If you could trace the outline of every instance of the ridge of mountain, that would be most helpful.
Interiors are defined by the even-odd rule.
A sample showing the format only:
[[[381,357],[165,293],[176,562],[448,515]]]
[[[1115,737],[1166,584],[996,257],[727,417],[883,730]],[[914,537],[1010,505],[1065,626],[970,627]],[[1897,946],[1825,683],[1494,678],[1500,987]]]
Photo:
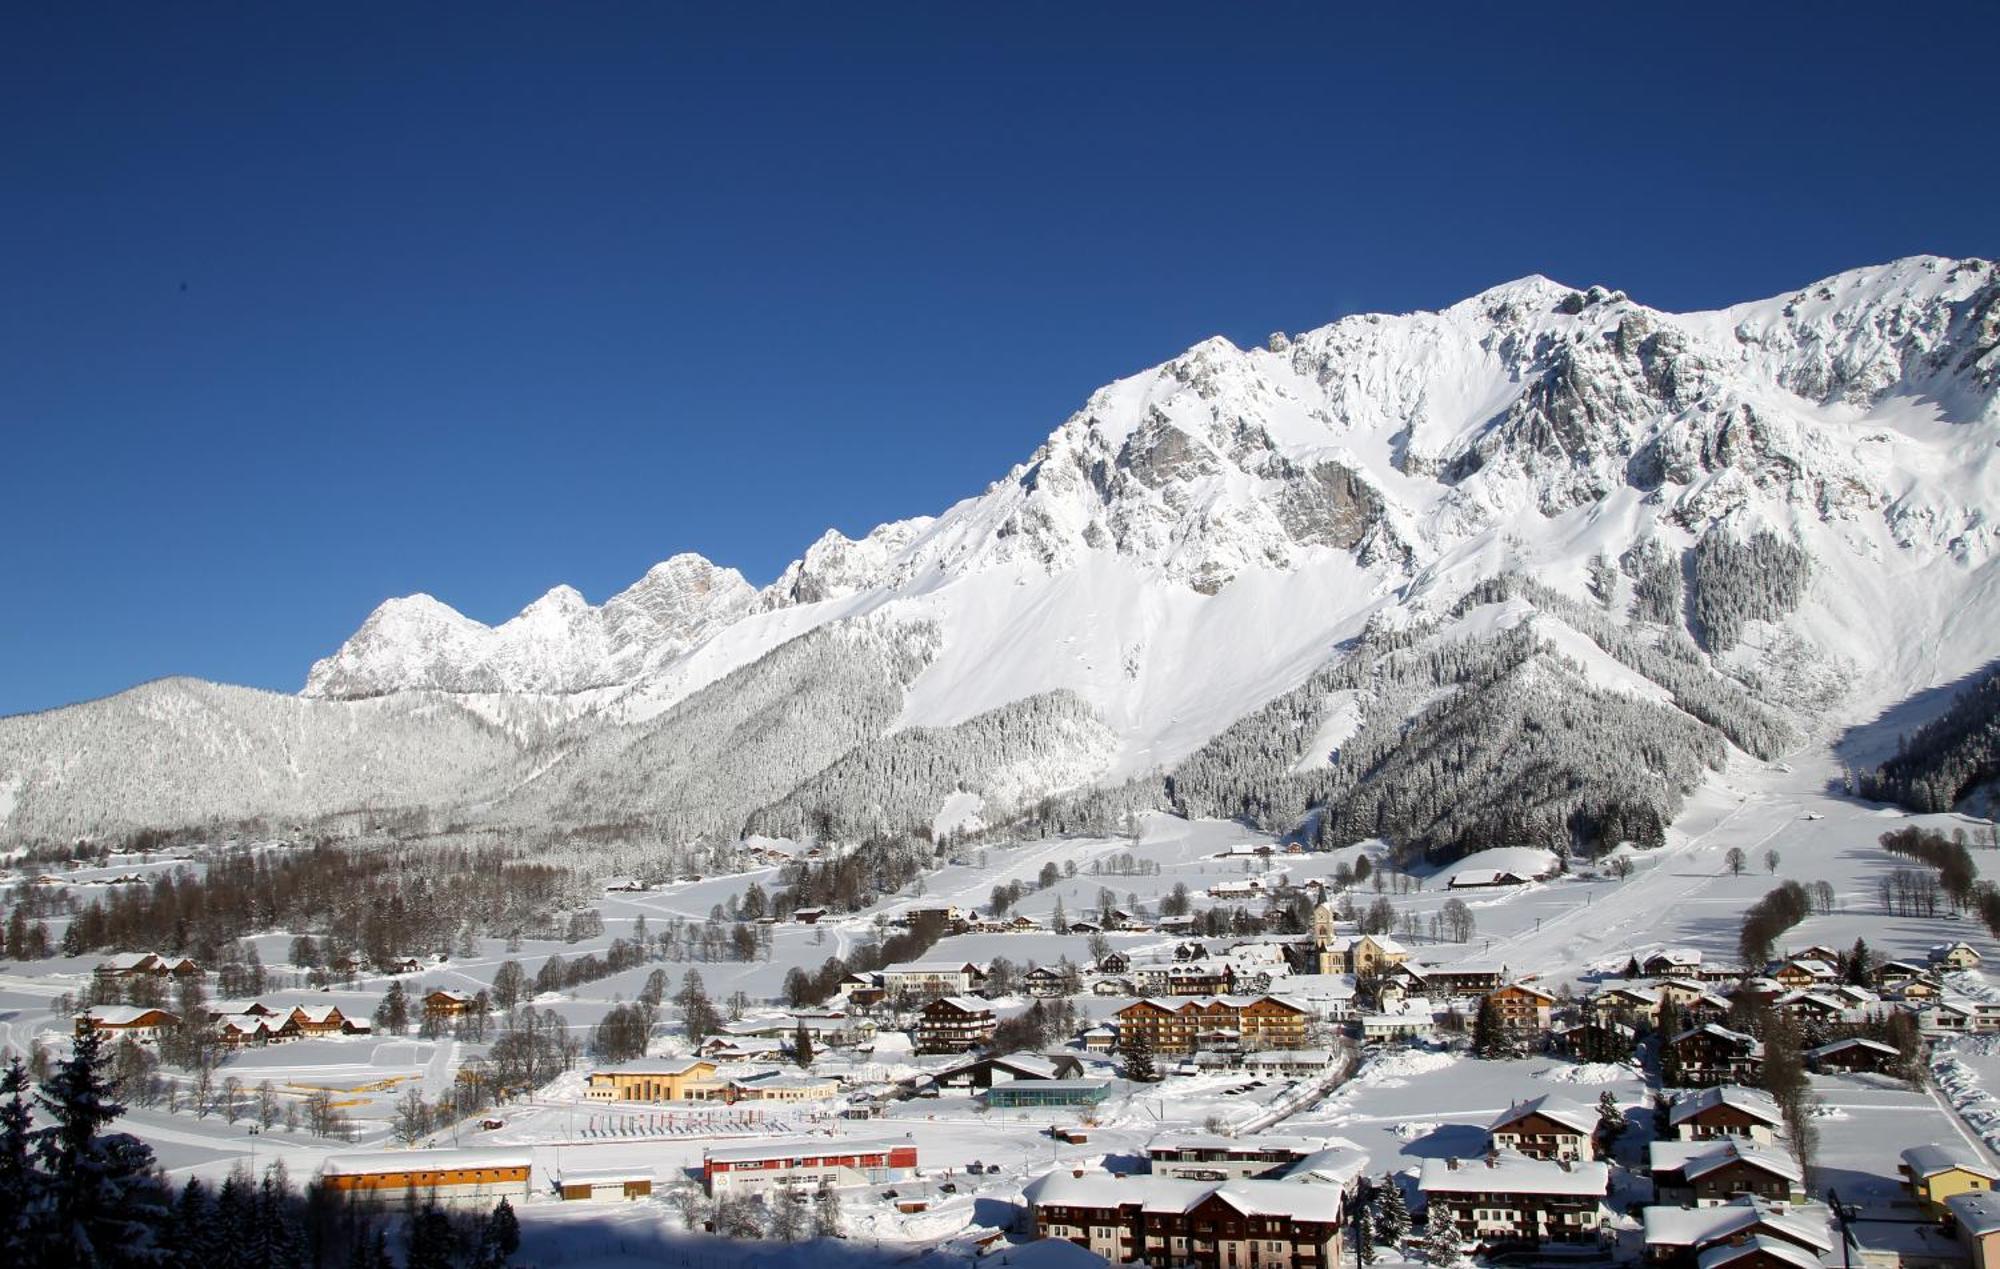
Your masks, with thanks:
[[[1714,312],[1669,315],[1613,292],[1528,277],[1433,312],[1357,315],[1247,351],[1218,338],[1097,391],[1003,479],[938,514],[888,523],[857,540],[829,531],[764,589],[697,555],[676,555],[598,606],[562,586],[490,628],[423,594],[385,602],[290,698],[183,681],[0,724],[0,829],[15,835],[84,833],[257,814],[305,820],[391,806],[428,822],[524,829],[593,823],[670,837],[723,838],[753,823],[909,829],[927,798],[989,824],[1060,791],[1139,789],[1128,797],[1285,823],[1329,797],[1388,816],[1427,850],[1495,831],[1535,840],[1655,832],[1727,744],[1773,753],[1785,733],[1854,718],[1988,662],[2000,591],[1992,507],[2000,504],[2000,275],[1988,261],[1911,257]],[[1489,823],[1408,808],[1438,757],[1525,726],[1540,710],[1574,730],[1548,757],[1582,791]],[[1593,748],[1674,773],[1650,784],[1585,772]],[[1646,730],[1679,738],[1648,758]],[[1380,780],[1352,769],[1365,751]]]

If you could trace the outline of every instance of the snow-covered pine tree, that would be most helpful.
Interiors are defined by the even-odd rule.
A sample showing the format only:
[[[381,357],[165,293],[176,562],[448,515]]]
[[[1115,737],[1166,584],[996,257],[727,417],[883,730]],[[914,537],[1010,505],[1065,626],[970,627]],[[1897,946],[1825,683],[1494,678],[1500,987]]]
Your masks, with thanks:
[[[55,1122],[34,1132],[35,1156],[44,1178],[45,1223],[29,1240],[41,1239],[29,1262],[52,1266],[145,1264],[156,1257],[169,1219],[165,1193],[155,1175],[153,1153],[149,1145],[127,1133],[105,1133],[104,1128],[124,1113],[105,1074],[99,1034],[88,1029],[76,1038],[71,1058],[59,1063],[36,1095],[36,1103]]]
[[[1427,1262],[1442,1269],[1459,1264],[1462,1259],[1462,1247],[1459,1231],[1450,1211],[1444,1203],[1433,1200],[1427,1204],[1425,1229],[1422,1241],[1422,1248]]]
[[[1374,1222],[1377,1235],[1382,1242],[1392,1247],[1399,1247],[1411,1231],[1411,1218],[1401,1187],[1393,1175],[1385,1175],[1377,1189],[1374,1205]]]

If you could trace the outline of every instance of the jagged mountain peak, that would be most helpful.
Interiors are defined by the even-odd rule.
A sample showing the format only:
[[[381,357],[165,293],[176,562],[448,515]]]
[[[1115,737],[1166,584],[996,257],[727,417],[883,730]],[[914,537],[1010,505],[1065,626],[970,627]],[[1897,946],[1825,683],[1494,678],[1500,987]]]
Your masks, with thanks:
[[[673,556],[599,609],[556,591],[492,632],[446,610],[381,611],[308,683],[311,694],[364,695],[406,687],[567,691],[635,683],[741,617],[927,591],[997,568],[1051,577],[1105,554],[1198,595],[1215,595],[1237,578],[1340,560],[1371,575],[1370,592],[1395,590],[1520,517],[1557,518],[1624,496],[1649,502],[1662,522],[1693,534],[1720,520],[1854,519],[1907,500],[1824,410],[1869,411],[1902,393],[1957,421],[1992,418],[2000,357],[2000,286],[1988,261],[1914,257],[1836,275],[1778,297],[1705,313],[1668,314],[1601,285],[1578,288],[1535,274],[1497,285],[1439,311],[1354,315],[1252,350],[1215,335],[1152,368],[1106,384],[1004,478],[939,515],[889,522],[856,539],[830,529],[763,591],[696,555]],[[1964,535],[1963,515],[1942,526],[1928,508],[1897,511],[1907,538]]]
[[[313,665],[304,691],[307,696],[357,698],[418,689],[464,692],[572,693],[631,683],[687,650],[696,641],[750,609],[757,594],[740,573],[685,552],[654,566],[638,582],[596,607],[571,585],[557,585],[498,626],[487,626],[424,594],[385,601],[334,655]]]

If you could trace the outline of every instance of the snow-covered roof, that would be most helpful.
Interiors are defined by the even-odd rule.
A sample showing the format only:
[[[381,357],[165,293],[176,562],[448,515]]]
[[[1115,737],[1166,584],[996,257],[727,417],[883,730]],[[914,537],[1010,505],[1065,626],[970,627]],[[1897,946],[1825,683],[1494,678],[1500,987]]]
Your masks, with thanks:
[[[1041,1238],[1030,1242],[1006,1247],[980,1262],[986,1265],[1005,1266],[1009,1269],[1101,1269],[1109,1264],[1105,1258],[1065,1238]]]
[[[1952,1195],[1944,1201],[1957,1224],[1973,1236],[1980,1236],[2000,1232],[2000,1195],[1991,1190],[1978,1190]]]
[[[1302,1158],[1284,1174],[1284,1180],[1296,1183],[1328,1183],[1346,1187],[1364,1173],[1371,1157],[1352,1142],[1331,1144]]]
[[[1149,1212],[1187,1212],[1212,1194],[1244,1214],[1281,1215],[1294,1219],[1339,1223],[1345,1198],[1339,1188],[1296,1184],[1289,1181],[1241,1180],[1221,1184],[1151,1175],[1120,1176],[1105,1172],[1055,1171],[1038,1178],[1025,1187],[1025,1194],[1031,1204],[1095,1208],[1109,1208],[1136,1205]]]
[[[1106,1172],[1058,1170],[1034,1179],[1023,1191],[1030,1204],[1094,1208],[1111,1208],[1136,1204],[1148,1210],[1186,1211],[1215,1189],[1213,1183],[1150,1175],[1122,1176]]]
[[[731,1082],[737,1085],[762,1089],[781,1088],[821,1088],[838,1083],[833,1077],[826,1075],[808,1075],[773,1072],[737,1078]]]
[[[1788,1153],[1736,1138],[1720,1138],[1696,1142],[1653,1142],[1650,1148],[1650,1161],[1655,1173],[1678,1170],[1691,1181],[1734,1163],[1741,1162],[1781,1177],[1796,1184],[1804,1179],[1796,1162]]]
[[[1901,1160],[1914,1176],[1924,1178],[1952,1170],[1960,1170],[1992,1180],[2000,1180],[2000,1173],[1965,1147],[1936,1144],[1928,1144],[1905,1149],[1901,1154]]]
[[[559,1186],[640,1182],[650,1183],[655,1180],[655,1172],[651,1169],[565,1169],[555,1172],[554,1181]]]
[[[525,1152],[469,1149],[440,1149],[432,1150],[357,1152],[328,1155],[321,1168],[323,1175],[360,1175],[396,1172],[430,1172],[455,1170],[529,1168],[532,1164],[532,1155]]]
[[[1668,1044],[1678,1044],[1682,1041],[1698,1034],[1705,1034],[1727,1041],[1752,1053],[1761,1053],[1762,1044],[1749,1034],[1732,1030],[1719,1024],[1709,1023],[1683,1031],[1670,1038]]]
[[[157,1015],[169,1022],[175,1019],[174,1015],[157,1006],[96,1005],[83,1012],[95,1024],[114,1027],[135,1025],[150,1015]]]
[[[1721,1106],[1728,1106],[1759,1119],[1773,1127],[1782,1123],[1782,1117],[1774,1100],[1761,1091],[1733,1085],[1722,1085],[1700,1089],[1676,1100],[1668,1112],[1669,1125],[1678,1125],[1695,1116]]]
[[[1559,867],[1559,862],[1553,852],[1537,847],[1498,847],[1471,853],[1444,871],[1452,878],[1466,871],[1511,872],[1527,877],[1532,877],[1555,874]]]
[[[1249,1138],[1233,1138],[1206,1132],[1175,1132],[1160,1134],[1149,1141],[1146,1148],[1149,1154],[1169,1150],[1196,1150],[1247,1155],[1285,1149],[1303,1158],[1323,1145],[1319,1138],[1261,1133]]]
[[[1649,954],[1642,960],[1641,964],[1652,964],[1657,961],[1664,961],[1670,965],[1690,967],[1699,966],[1703,961],[1703,953],[1696,949],[1678,947],[1663,949]]]
[[[1704,1251],[1697,1258],[1698,1269],[1717,1269],[1747,1257],[1761,1253],[1804,1269],[1820,1269],[1819,1255],[1790,1242],[1758,1233],[1740,1243],[1723,1244]]]
[[[1008,1090],[1022,1088],[1035,1091],[1097,1091],[1107,1089],[1111,1082],[1108,1078],[1064,1078],[1060,1079],[1043,1079],[1009,1082],[994,1085],[992,1090],[1004,1093]]]
[[[1216,1193],[1219,1198],[1246,1215],[1277,1215],[1299,1220],[1339,1223],[1342,1218],[1344,1195],[1336,1188],[1301,1185],[1285,1181],[1248,1179],[1227,1182]]]
[[[1530,878],[1526,875],[1510,870],[1476,869],[1465,869],[1453,874],[1447,888],[1469,888],[1507,883],[1524,885]]]
[[[132,970],[140,968],[148,963],[162,959],[157,953],[144,952],[111,956],[101,963],[100,968],[110,970]]]
[[[1851,1037],[1809,1049],[1809,1055],[1819,1057],[1825,1056],[1855,1048],[1864,1048],[1891,1058],[1896,1057],[1899,1053],[1893,1046],[1877,1041],[1861,1037]]]
[[[1546,1094],[1515,1105],[1499,1115],[1490,1126],[1489,1131],[1498,1133],[1508,1126],[1532,1115],[1540,1115],[1572,1129],[1581,1135],[1590,1136],[1595,1132],[1598,1120],[1597,1109],[1571,1099],[1552,1094]]]
[[[1661,998],[1660,992],[1652,989],[1629,986],[1609,986],[1599,990],[1589,998],[1594,1003],[1620,996],[1636,999],[1650,1005],[1657,1005]]]
[[[1831,1249],[1834,1239],[1828,1234],[1826,1209],[1816,1206],[1777,1205],[1753,1196],[1740,1196],[1724,1204],[1704,1207],[1686,1207],[1655,1204],[1642,1209],[1644,1240],[1648,1246],[1684,1247],[1725,1238],[1758,1226],[1782,1231],[1785,1235],[1824,1252]]]
[[[942,975],[971,972],[979,973],[978,966],[966,961],[919,961],[893,964],[884,967],[881,973],[886,974],[921,975]]]
[[[991,1002],[979,997],[953,995],[940,997],[931,1004],[947,1004],[963,1013],[972,1013],[991,1012]]]
[[[1423,1161],[1418,1188],[1427,1193],[1527,1193],[1557,1195],[1605,1195],[1608,1191],[1608,1166],[1600,1162],[1561,1162],[1537,1159],[1503,1150],[1489,1157],[1464,1160],[1430,1158]]]
[[[704,1159],[710,1162],[738,1162],[777,1159],[815,1158],[887,1152],[896,1149],[912,1148],[914,1143],[908,1139],[852,1139],[815,1137],[801,1139],[768,1141],[761,1144],[708,1149],[704,1153]]]
[[[709,1058],[699,1057],[689,1057],[680,1060],[657,1061],[635,1060],[630,1062],[604,1067],[592,1072],[593,1075],[603,1074],[675,1076],[687,1074],[699,1065],[715,1068],[717,1064]]]

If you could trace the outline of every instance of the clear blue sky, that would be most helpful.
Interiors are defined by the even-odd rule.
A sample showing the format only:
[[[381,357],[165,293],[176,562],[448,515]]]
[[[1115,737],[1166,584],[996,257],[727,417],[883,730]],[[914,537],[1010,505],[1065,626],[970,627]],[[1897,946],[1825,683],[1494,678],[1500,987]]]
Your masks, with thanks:
[[[1413,19],[1335,12],[1337,5],[739,6],[741,19],[669,5],[95,6],[13,6],[0,55],[0,713],[46,707],[176,672],[290,691],[383,597],[425,589],[482,620],[500,620],[560,581],[599,601],[672,552],[695,549],[765,582],[819,534],[942,509],[1022,459],[1094,387],[1218,332],[1248,342],[1360,310],[1432,307],[1526,272],[1618,287],[1661,307],[1705,306],[1777,292],[1840,269],[1916,252],[2000,254],[1993,75],[2000,6],[1803,7],[1429,6]]]

